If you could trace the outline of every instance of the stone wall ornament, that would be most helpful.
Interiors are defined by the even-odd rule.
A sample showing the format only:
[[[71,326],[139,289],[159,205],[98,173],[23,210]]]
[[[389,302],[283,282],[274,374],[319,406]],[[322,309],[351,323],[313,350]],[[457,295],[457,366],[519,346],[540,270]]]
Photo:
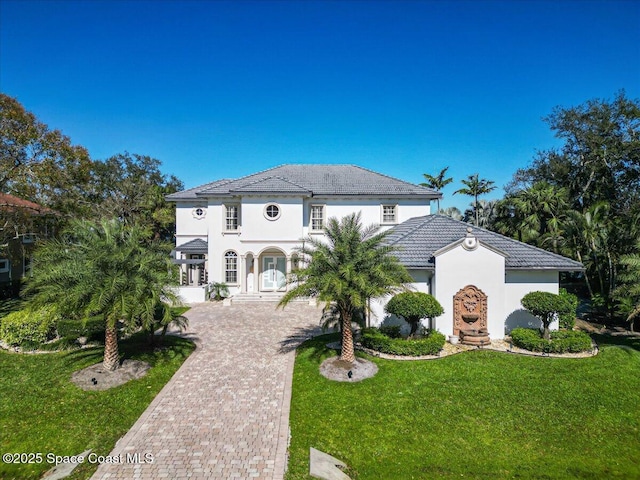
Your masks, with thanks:
[[[472,228],[468,226],[466,236],[462,243],[463,248],[466,250],[471,251],[476,249],[478,245],[478,241],[476,237],[472,234]]]
[[[464,340],[465,332],[477,334],[483,332],[487,332],[487,296],[484,292],[473,285],[468,285],[457,292],[454,298],[454,324],[453,335],[460,335]],[[484,342],[488,341],[488,333]]]

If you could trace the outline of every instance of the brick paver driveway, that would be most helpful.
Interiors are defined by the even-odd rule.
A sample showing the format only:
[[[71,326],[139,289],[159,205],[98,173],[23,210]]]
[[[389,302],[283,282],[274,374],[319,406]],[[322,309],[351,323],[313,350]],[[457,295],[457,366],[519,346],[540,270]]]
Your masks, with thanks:
[[[247,303],[224,307],[219,304],[208,303],[196,305],[186,314],[190,323],[186,336],[195,340],[197,347],[128,433],[118,442],[111,455],[120,455],[121,464],[101,464],[92,479],[161,479],[246,478],[281,479],[284,475],[288,437],[288,423],[291,381],[295,348],[301,341],[317,332],[322,309],[297,302],[277,311],[274,303]],[[146,453],[151,455],[154,463],[144,463]],[[132,454],[138,454],[138,462]]]

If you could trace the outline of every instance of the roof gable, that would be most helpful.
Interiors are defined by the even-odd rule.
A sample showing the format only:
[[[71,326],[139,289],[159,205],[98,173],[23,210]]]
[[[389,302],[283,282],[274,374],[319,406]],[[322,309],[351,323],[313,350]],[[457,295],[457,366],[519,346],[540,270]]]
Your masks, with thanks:
[[[200,239],[194,239],[176,247],[175,251],[187,253],[192,253],[196,254],[203,253],[208,253],[208,242],[204,240]]]
[[[269,176],[271,177],[261,178],[252,183],[229,188],[229,193],[239,194],[264,193],[277,193],[310,195],[312,193],[307,189],[289,181],[283,177],[275,176]]]

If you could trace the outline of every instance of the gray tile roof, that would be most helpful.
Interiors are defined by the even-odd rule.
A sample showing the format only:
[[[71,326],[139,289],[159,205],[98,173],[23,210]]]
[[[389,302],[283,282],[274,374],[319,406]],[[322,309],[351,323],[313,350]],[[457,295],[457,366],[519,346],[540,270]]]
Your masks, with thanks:
[[[195,239],[176,247],[175,250],[180,252],[191,253],[208,253],[208,244],[205,240],[199,239]]]
[[[562,256],[532,246],[482,228],[474,227],[469,224],[441,215],[430,215],[410,219],[395,227],[390,230],[386,242],[399,248],[395,254],[407,268],[426,269],[435,269],[435,260],[433,253],[446,246],[461,239],[466,236],[468,227],[472,227],[472,233],[480,242],[506,254],[505,263],[506,269],[575,271],[580,271],[584,269],[580,263]]]
[[[277,193],[319,196],[350,196],[354,195],[388,197],[410,196],[414,198],[434,199],[442,196],[439,192],[422,186],[416,185],[354,165],[335,165],[298,164],[294,165],[283,165],[234,180],[221,180],[166,196],[168,200],[194,199],[210,196],[221,196],[258,193]]]
[[[208,188],[212,188],[223,185],[232,181],[231,179],[221,179],[216,181],[212,182],[196,187],[167,195],[166,198],[168,200],[185,199],[198,199],[197,193],[204,189]]]

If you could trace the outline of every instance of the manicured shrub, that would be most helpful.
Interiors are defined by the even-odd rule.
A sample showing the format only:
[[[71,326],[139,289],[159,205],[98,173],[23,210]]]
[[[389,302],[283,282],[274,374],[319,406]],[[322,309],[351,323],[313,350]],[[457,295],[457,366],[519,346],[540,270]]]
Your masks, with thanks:
[[[555,331],[551,332],[551,337],[549,341],[542,337],[539,331],[534,329],[516,328],[510,333],[513,344],[517,347],[536,352],[555,353],[576,353],[591,350],[592,344],[589,335],[583,332],[569,330]]]
[[[389,325],[385,326],[380,326],[379,329],[380,332],[388,337],[393,339],[402,337],[401,332],[401,326],[399,325]]]
[[[383,353],[402,356],[412,356],[435,355],[443,348],[445,341],[445,337],[442,333],[435,331],[430,331],[428,337],[403,339],[399,338],[390,338],[374,328],[371,328],[363,330],[361,342],[364,347]]]
[[[37,348],[38,345],[54,338],[55,332],[55,324],[58,317],[52,308],[48,307],[38,309],[25,309],[10,313],[0,320],[0,339],[12,346],[23,346],[29,349]]]
[[[561,288],[559,292],[559,296],[565,300],[567,304],[567,308],[565,311],[559,312],[559,327],[562,329],[572,330],[575,325],[576,314],[579,302],[578,298],[575,294],[568,293],[566,289]]]
[[[563,314],[570,312],[571,306],[566,298],[559,295],[548,292],[540,291],[534,291],[525,295],[521,301],[522,306],[533,315],[540,319],[543,324],[543,337],[548,340],[550,339],[550,331],[549,326],[551,322]]]
[[[441,315],[445,312],[439,302],[431,295],[421,292],[404,292],[396,295],[389,300],[385,307],[385,311],[389,313],[403,318],[411,327],[410,337],[416,334],[420,320],[424,318],[433,318]]]

